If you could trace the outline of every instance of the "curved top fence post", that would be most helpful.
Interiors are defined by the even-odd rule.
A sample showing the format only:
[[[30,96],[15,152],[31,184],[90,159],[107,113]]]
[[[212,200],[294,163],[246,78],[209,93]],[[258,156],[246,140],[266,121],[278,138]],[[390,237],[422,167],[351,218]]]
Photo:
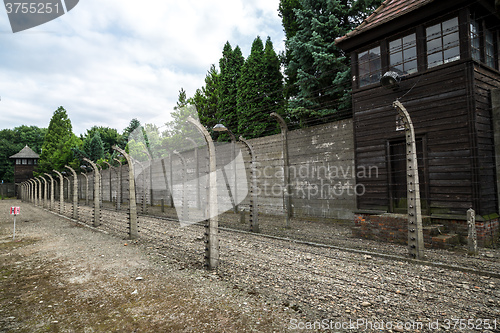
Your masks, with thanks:
[[[251,181],[252,181],[251,185],[250,208],[250,231],[255,232],[259,232],[258,214],[257,191],[256,163],[254,151],[252,147],[248,141],[241,136],[240,135],[239,139],[249,151],[251,159],[250,166],[251,164]]]
[[[73,175],[74,179],[73,184],[73,217],[74,219],[78,219],[78,180],[76,171],[72,168],[70,166],[66,165],[65,167],[71,171]]]
[[[290,179],[289,161],[288,142],[288,127],[284,119],[277,113],[274,112],[269,115],[278,121],[281,131],[283,148],[283,164],[284,184],[283,197],[286,228],[290,227],[289,219],[291,218],[292,214],[291,196]]]
[[[413,124],[409,114],[405,107],[397,100],[393,102],[393,106],[402,118],[405,125],[406,146],[407,196],[408,220],[408,241],[409,257],[416,259],[424,259],[423,227],[422,226],[421,207],[418,168],[415,135]]]
[[[217,188],[217,177],[216,162],[215,147],[212,139],[206,128],[197,120],[196,120],[190,116],[186,120],[195,126],[198,131],[202,134],[208,147],[209,157],[209,213],[208,211],[209,220],[207,236],[206,261],[205,265],[206,265],[208,269],[216,269],[219,261],[219,250],[218,227],[218,211]]]
[[[135,179],[132,158],[122,149],[116,146],[111,147],[120,153],[124,156],[127,161],[129,168],[129,228],[129,238],[132,239],[138,238],[137,215],[136,201],[135,186]]]
[[[87,158],[83,158],[83,160],[89,163],[92,167],[94,171],[94,215],[93,226],[96,227],[100,225],[100,216],[101,218],[100,209],[100,174],[99,169],[95,163],[89,159]]]
[[[59,202],[60,200],[59,209],[59,213],[62,214],[64,210],[64,185],[63,176],[59,171],[53,170],[59,177],[60,184],[59,189],[60,187],[60,195]]]

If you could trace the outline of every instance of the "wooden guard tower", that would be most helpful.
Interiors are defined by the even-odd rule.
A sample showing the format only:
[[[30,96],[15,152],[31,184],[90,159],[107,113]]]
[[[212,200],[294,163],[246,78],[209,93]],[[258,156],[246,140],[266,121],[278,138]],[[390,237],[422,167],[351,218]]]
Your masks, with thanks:
[[[39,155],[26,145],[23,149],[16,154],[10,156],[11,159],[15,159],[14,182],[17,184],[21,183],[26,180],[33,177],[33,172],[36,171],[37,166],[37,162],[39,158]]]

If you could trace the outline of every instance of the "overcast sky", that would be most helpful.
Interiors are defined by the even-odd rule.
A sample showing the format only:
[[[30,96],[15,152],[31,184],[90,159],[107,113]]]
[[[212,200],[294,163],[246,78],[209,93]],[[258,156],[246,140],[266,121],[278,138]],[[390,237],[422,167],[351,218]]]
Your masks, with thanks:
[[[126,0],[80,0],[79,4],[66,14],[45,24],[17,33],[12,33],[5,7],[0,6],[0,129],[11,128],[21,125],[34,125],[47,128],[54,111],[60,106],[65,107],[72,122],[74,132],[78,135],[95,125],[116,128],[120,133],[127,126],[132,118],[137,118],[143,123],[153,123],[160,125],[167,120],[177,101],[179,89],[183,86],[189,97],[204,84],[204,78],[211,64],[218,65],[224,43],[228,40],[234,48],[238,44],[247,58],[253,40],[259,34],[264,41],[270,35],[277,52],[283,50],[284,35],[277,11],[279,0],[176,0],[153,0],[141,2]]]

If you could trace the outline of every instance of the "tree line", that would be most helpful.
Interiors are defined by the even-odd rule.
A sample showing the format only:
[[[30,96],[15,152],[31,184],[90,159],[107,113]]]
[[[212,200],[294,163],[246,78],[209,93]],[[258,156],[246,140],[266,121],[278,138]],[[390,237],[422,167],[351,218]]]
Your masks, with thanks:
[[[141,126],[140,122],[136,119],[132,119],[128,127],[121,133],[110,127],[94,126],[78,137],[72,132],[72,125],[65,109],[61,106],[54,112],[49,124],[48,128],[40,128],[36,126],[20,126],[13,129],[0,130],[0,180],[8,183],[14,181],[14,160],[9,157],[17,153],[27,145],[40,156],[37,167],[37,174],[52,173],[52,170],[63,170],[66,164],[80,170],[80,165],[85,164],[83,160],[85,157],[104,165],[104,161],[114,161],[118,154],[111,148],[114,144],[123,148],[127,147],[128,135]]]

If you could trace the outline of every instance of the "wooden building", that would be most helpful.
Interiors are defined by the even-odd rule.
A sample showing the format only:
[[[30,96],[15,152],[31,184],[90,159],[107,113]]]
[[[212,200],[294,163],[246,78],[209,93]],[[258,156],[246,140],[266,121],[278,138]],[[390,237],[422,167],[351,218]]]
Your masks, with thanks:
[[[11,159],[15,159],[14,170],[14,181],[17,185],[33,177],[33,172],[36,171],[37,163],[39,155],[26,145],[23,149],[16,154],[10,156]]]
[[[357,183],[365,186],[365,194],[357,198],[357,210],[368,213],[401,213],[406,211],[406,190],[404,134],[401,130],[396,111],[392,105],[397,98],[406,108],[412,119],[416,133],[422,213],[433,219],[464,219],[468,209],[473,207],[478,215],[493,217],[498,211],[498,200],[495,161],[495,147],[492,120],[491,91],[500,87],[499,55],[500,35],[500,19],[493,0],[464,1],[460,0],[387,0],[354,31],[336,40],[336,44],[351,56],[352,76],[352,92],[355,144],[355,158],[357,167],[378,167],[377,177],[357,177]],[[380,80],[385,75],[394,76],[396,85],[388,88],[381,85]]]

